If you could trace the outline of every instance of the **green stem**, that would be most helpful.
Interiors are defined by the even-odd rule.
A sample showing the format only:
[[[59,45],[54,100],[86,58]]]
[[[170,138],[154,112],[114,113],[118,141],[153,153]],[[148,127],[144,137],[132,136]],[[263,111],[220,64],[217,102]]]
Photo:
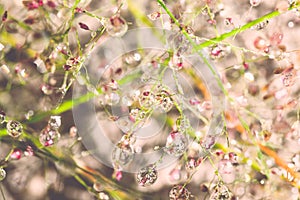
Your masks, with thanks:
[[[198,50],[199,50],[217,43],[222,41],[226,39],[227,38],[234,36],[262,22],[270,19],[280,15],[281,14],[280,12],[276,10],[252,21],[238,28],[236,28],[229,32],[222,34],[219,36],[208,40],[198,45],[197,51]]]
[[[181,29],[182,34],[187,38],[192,45],[194,49],[195,50],[196,50],[199,56],[200,56],[204,63],[209,69],[217,81],[219,86],[223,92],[226,97],[229,97],[228,92],[225,88],[222,82],[222,81],[213,67],[209,62],[208,60],[199,49],[198,45],[194,42],[190,36],[186,31],[185,29]],[[180,23],[178,21],[162,0],[157,0],[157,1],[162,7],[165,11],[179,28],[181,27]],[[230,97],[229,100],[231,100]]]

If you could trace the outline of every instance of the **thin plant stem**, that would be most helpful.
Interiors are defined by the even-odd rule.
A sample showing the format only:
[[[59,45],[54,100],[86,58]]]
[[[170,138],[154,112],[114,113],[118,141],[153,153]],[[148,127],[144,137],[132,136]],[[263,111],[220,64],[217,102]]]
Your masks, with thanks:
[[[1,183],[0,185],[0,189],[3,200],[7,200],[6,199]]]

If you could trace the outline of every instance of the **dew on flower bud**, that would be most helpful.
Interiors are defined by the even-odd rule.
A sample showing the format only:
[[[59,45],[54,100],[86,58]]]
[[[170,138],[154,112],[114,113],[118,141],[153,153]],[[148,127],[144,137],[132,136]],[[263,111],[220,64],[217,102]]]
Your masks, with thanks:
[[[24,150],[24,155],[27,156],[33,156],[34,155],[34,151],[32,147],[28,145],[26,148],[25,152]]]
[[[142,107],[149,108],[154,104],[155,97],[153,93],[150,91],[146,90],[142,92],[139,97],[139,102]]]
[[[4,111],[0,111],[0,124],[4,123],[6,118],[6,115]]]
[[[161,13],[159,12],[154,12],[146,16],[149,18],[149,19],[153,21],[158,19],[161,15]]]
[[[54,90],[53,87],[47,84],[43,84],[41,87],[41,91],[46,95],[50,95],[53,94]]]
[[[133,160],[134,156],[134,150],[132,146],[127,142],[127,143],[123,141],[120,141],[114,148],[112,152],[112,161],[115,166],[120,166],[120,167],[124,166],[128,164]]]
[[[282,42],[283,38],[283,33],[280,33],[276,32],[272,34],[270,38],[271,45],[276,45],[276,46],[280,44]]]
[[[233,165],[238,165],[238,155],[237,154],[233,152],[230,152],[228,153],[229,159]]]
[[[8,134],[12,137],[16,138],[20,136],[22,134],[23,128],[22,124],[20,122],[13,120],[9,120],[7,123],[6,127],[7,131]]]
[[[128,27],[127,23],[125,19],[117,15],[113,16],[106,22],[106,30],[108,33],[110,35],[114,37],[121,37],[127,32],[128,28]]]
[[[187,140],[183,133],[176,131],[172,131],[167,138],[167,141],[165,147],[165,151],[169,154],[177,157],[181,155],[185,152],[187,145]]]
[[[122,99],[122,104],[126,105],[127,106],[131,106],[133,103],[133,99],[131,97],[127,96],[123,96]]]
[[[207,22],[211,25],[216,25],[217,21],[214,19],[208,19]]]
[[[110,200],[110,199],[109,195],[104,192],[100,192],[97,197],[101,200]]]
[[[57,130],[52,128],[49,125],[41,131],[39,138],[39,140],[44,147],[45,145],[45,147],[53,145],[58,142],[59,138],[60,138],[60,134]]]
[[[198,105],[202,102],[197,98],[193,98],[189,100],[189,103],[192,105]]]
[[[48,126],[49,125],[51,129],[58,129],[61,125],[61,116],[51,116],[48,122]]]
[[[70,137],[74,137],[73,138],[77,136],[78,132],[77,128],[74,126],[72,126],[69,131],[69,133]]]
[[[116,123],[118,127],[119,128],[120,128],[122,132],[126,133],[131,130],[132,126],[133,126],[133,122],[130,120],[128,116],[122,116],[124,117],[120,117],[116,122]]]
[[[129,119],[133,122],[139,121],[145,119],[147,114],[146,113],[145,111],[135,108],[136,109],[132,109],[129,114]]]
[[[228,47],[224,45],[215,45],[211,47],[210,50],[210,57],[215,60],[218,59],[219,59],[227,55],[231,51],[229,45]]]
[[[201,158],[197,157],[188,157],[186,162],[185,167],[187,171],[192,171],[194,170],[201,164],[202,160]]]
[[[255,7],[259,5],[260,4],[262,0],[250,0],[249,2],[251,6]]]
[[[20,159],[22,155],[22,151],[19,149],[14,149],[10,156],[12,158],[10,159],[19,160]]]
[[[125,63],[133,67],[137,65],[141,62],[142,57],[141,54],[140,54],[136,52],[133,52],[125,54],[123,58]]]
[[[182,185],[176,185],[170,190],[169,195],[170,200],[186,200],[190,199],[191,194],[187,188]]]
[[[207,135],[202,143],[202,146],[206,149],[210,149],[214,146],[216,141],[214,140],[216,140],[215,136],[208,135],[208,137]]]
[[[218,169],[221,174],[230,174],[232,173],[234,169],[232,163],[229,159],[224,159],[220,160],[218,165]]]
[[[253,42],[255,48],[261,50],[267,49],[266,48],[270,45],[266,42],[267,41],[262,38],[262,37],[258,37],[254,40],[254,44]]]
[[[293,28],[295,26],[295,22],[293,21],[289,21],[287,24],[287,25],[289,28]]]
[[[168,112],[172,109],[174,104],[170,94],[167,91],[163,90],[157,93],[155,98],[156,104],[161,112]]]
[[[120,99],[120,98],[119,94],[118,94],[114,92],[113,92],[109,94],[107,94],[105,95],[105,99],[107,104],[110,105],[115,105],[119,103]]]
[[[213,191],[209,199],[212,200],[230,200],[232,196],[232,194],[226,186],[222,184],[223,185],[217,185],[215,186]]]
[[[169,63],[170,68],[171,68],[175,70],[180,70],[182,69],[184,65],[183,64],[183,59],[181,55],[178,54],[174,54],[176,55],[173,55],[172,59]]]
[[[176,33],[178,34],[173,34],[168,38],[168,42],[171,50],[172,49],[175,52],[180,55],[190,51],[190,46],[189,42],[185,37],[184,35],[180,34]]]
[[[175,182],[180,180],[182,175],[181,174],[181,170],[177,168],[175,168],[171,170],[169,174],[169,177],[170,181]]]
[[[265,20],[267,21],[263,21],[257,24],[252,27],[251,28],[251,29],[256,30],[261,30],[265,28],[269,23],[269,20]]]
[[[137,175],[137,181],[139,185],[144,187],[147,186],[153,185],[156,181],[158,177],[158,173],[155,166],[156,165],[150,165],[145,167],[139,170],[138,174]]]
[[[95,183],[94,181],[93,188],[96,192],[100,192],[103,191],[104,187],[103,186],[100,182],[96,181]]]
[[[282,82],[285,87],[289,87],[293,85],[294,85],[295,81],[295,75],[296,73],[293,67],[291,67],[285,70],[281,73],[281,78]]]
[[[6,172],[1,166],[0,171],[0,181],[3,181],[5,179],[6,175]]]
[[[113,175],[113,176],[117,181],[121,181],[121,180],[123,176],[122,171],[119,169],[117,169],[117,171],[116,169]]]
[[[228,25],[233,25],[233,23],[232,18],[225,18],[225,22],[224,20],[225,25],[230,26]]]

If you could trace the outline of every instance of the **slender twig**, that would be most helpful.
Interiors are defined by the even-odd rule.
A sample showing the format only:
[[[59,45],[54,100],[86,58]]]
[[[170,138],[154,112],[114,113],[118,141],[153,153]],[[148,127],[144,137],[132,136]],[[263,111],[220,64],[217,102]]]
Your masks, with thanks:
[[[6,198],[2,187],[0,183],[0,189],[3,200],[6,200]]]

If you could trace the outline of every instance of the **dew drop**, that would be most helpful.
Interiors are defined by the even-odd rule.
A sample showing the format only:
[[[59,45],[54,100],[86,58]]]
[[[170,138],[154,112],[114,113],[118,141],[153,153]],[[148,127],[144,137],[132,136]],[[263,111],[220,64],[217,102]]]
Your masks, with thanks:
[[[214,190],[211,195],[209,199],[212,200],[230,200],[232,196],[232,194],[229,190],[225,185],[217,185],[214,189]]]
[[[190,193],[187,188],[186,188],[181,185],[176,185],[170,190],[169,195],[170,200],[187,200],[189,199],[191,194]]]
[[[55,129],[53,129],[49,126],[48,126],[42,130],[39,137],[39,140],[44,147],[45,145],[45,147],[53,145],[58,142],[58,141],[60,137],[60,133]]]
[[[128,118],[130,117],[125,116],[124,117],[120,117],[116,122],[117,126],[122,130],[122,132],[126,133],[131,130],[132,126],[133,126],[133,122]]]
[[[168,39],[168,43],[171,49],[178,54],[183,54],[190,51],[190,44],[188,40],[186,39],[184,35],[180,34],[172,34]]]
[[[265,28],[269,23],[269,20],[265,20],[267,21],[263,21],[259,23],[252,27],[250,28],[256,30],[261,30]]]
[[[251,6],[255,7],[259,5],[261,2],[261,0],[250,0],[249,2]]]
[[[23,128],[22,124],[20,122],[13,120],[9,120],[6,126],[7,132],[10,136],[16,138],[20,136],[22,134]]]
[[[112,152],[112,160],[114,165],[118,167],[120,166],[120,167],[124,166],[128,164],[133,160],[134,156],[134,150],[132,146],[123,141],[120,141],[114,148]]]
[[[55,129],[57,130],[61,125],[61,116],[51,116],[48,122],[48,126],[49,125],[51,129]]]
[[[176,54],[174,55],[173,55],[172,59],[169,63],[170,68],[171,68],[177,71],[182,69],[184,65],[183,64],[183,59],[181,55],[177,54]]]
[[[74,126],[72,126],[69,131],[70,138],[71,137],[76,137],[78,132],[77,128]]]
[[[24,155],[27,156],[33,156],[34,155],[34,151],[32,147],[28,145],[26,148],[25,152],[24,150]]]
[[[41,91],[46,95],[50,95],[53,94],[54,90],[51,86],[47,84],[43,84],[41,87]]]
[[[176,168],[175,168],[171,170],[169,174],[169,177],[170,181],[175,182],[175,181],[179,181],[181,178],[181,170]]]
[[[6,118],[6,115],[4,111],[0,111],[0,124],[4,123]]]
[[[94,181],[93,188],[96,192],[101,192],[104,188],[102,184],[100,182],[96,181],[95,183]]]
[[[233,172],[234,168],[231,161],[228,159],[224,159],[220,160],[220,161],[218,165],[218,169],[221,174],[231,174]]]
[[[115,171],[113,177],[114,175],[114,177],[117,181],[121,181],[121,180],[123,176],[122,171],[119,169]]]
[[[133,99],[132,101],[131,97],[127,96],[123,96],[122,99],[122,104],[126,105],[127,106],[131,106],[133,103]]]
[[[205,139],[202,144],[205,149],[210,149],[214,146],[216,141],[214,140],[216,140],[215,136],[214,136],[209,135],[205,137]]]
[[[174,104],[170,94],[167,91],[163,90],[161,91],[157,94],[156,95],[155,99],[156,103],[157,106],[158,104],[158,108],[161,112],[165,113],[168,112],[172,109]]]
[[[139,97],[139,102],[141,106],[147,108],[151,108],[154,103],[155,97],[153,93],[150,91],[146,90],[142,92]]]
[[[197,98],[193,98],[189,100],[189,103],[192,105],[198,105],[202,102]]]
[[[159,12],[154,12],[146,16],[149,18],[149,19],[153,21],[158,19],[161,15],[161,13]]]
[[[0,168],[0,181],[3,181],[5,179],[6,175],[6,171],[2,168]]]
[[[224,22],[226,26],[233,25],[233,21],[232,18],[225,18],[225,21]]]
[[[119,103],[120,99],[120,98],[119,94],[118,94],[114,92],[113,92],[109,94],[107,94],[105,95],[105,99],[107,104],[110,105],[115,105]]]
[[[272,45],[278,45],[282,42],[283,38],[283,34],[278,32],[275,32],[275,34],[274,32],[270,38],[270,41]]]
[[[98,198],[101,200],[109,200],[110,199],[108,195],[106,193],[102,192],[101,191],[98,195]]]
[[[121,37],[127,32],[128,28],[128,27],[127,23],[125,19],[121,17],[116,15],[111,17],[106,24],[106,29],[109,35],[113,36],[114,37]]]
[[[18,160],[20,159],[22,155],[22,151],[19,149],[14,149],[11,155],[10,154],[11,159]]]
[[[288,25],[289,28],[293,28],[295,25],[295,24],[293,21],[289,21],[287,25]]]
[[[145,187],[145,186],[149,186],[155,183],[158,177],[158,173],[156,169],[155,165],[150,165],[143,168],[138,172],[137,177],[137,181],[139,185]]]
[[[185,136],[181,132],[173,131],[175,132],[171,132],[167,138],[167,141],[165,147],[165,151],[169,154],[177,157],[183,154],[184,153],[187,146],[187,140]]]
[[[291,70],[288,70],[284,72],[281,74],[281,78],[282,82],[285,87],[289,87],[292,86],[295,82],[295,72],[292,68]]]
[[[202,161],[202,159],[198,157],[188,157],[188,158],[185,165],[186,170],[189,171],[195,170],[201,163]]]
[[[266,39],[265,41],[262,37],[258,37],[254,40],[254,44],[253,42],[255,48],[260,49],[258,50],[263,50],[268,47],[268,45],[266,41]]]

